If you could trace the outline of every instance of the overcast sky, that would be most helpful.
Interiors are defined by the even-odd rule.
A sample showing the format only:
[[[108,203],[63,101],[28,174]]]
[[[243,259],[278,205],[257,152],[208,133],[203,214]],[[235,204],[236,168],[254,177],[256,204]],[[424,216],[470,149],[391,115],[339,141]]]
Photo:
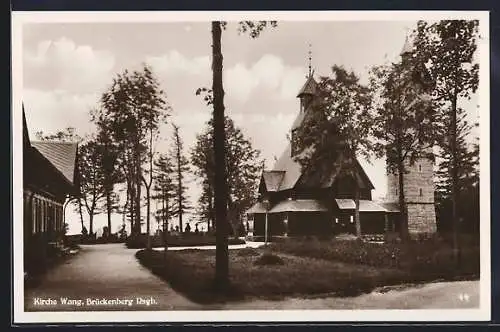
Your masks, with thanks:
[[[212,111],[194,93],[197,87],[211,87],[211,35],[209,22],[181,23],[49,23],[26,24],[23,28],[23,95],[29,131],[32,137],[38,129],[48,133],[73,126],[81,136],[94,131],[89,119],[89,110],[96,105],[100,95],[110,84],[114,75],[126,69],[135,69],[145,62],[151,65],[162,86],[173,109],[171,120],[179,125],[187,152],[192,148],[196,133],[201,132]],[[264,32],[257,40],[237,33],[235,24],[229,24],[223,35],[225,105],[227,112],[271,166],[274,158],[279,156],[287,143],[286,135],[300,107],[296,94],[306,79],[309,44],[312,45],[312,65],[317,75],[327,75],[332,65],[342,65],[355,71],[363,82],[367,81],[369,67],[397,60],[408,30],[415,26],[415,22],[407,21],[377,22],[362,21],[358,22],[279,22],[278,27]],[[384,196],[386,191],[385,166],[383,160],[373,160],[372,164],[362,162],[375,187],[373,194],[375,198]],[[166,126],[162,131],[163,140],[158,144],[157,151],[165,151],[170,144],[170,130]],[[196,202],[198,191],[194,178],[190,190],[191,199]],[[98,220],[98,226],[105,219],[102,215]],[[78,232],[78,222],[72,226]]]

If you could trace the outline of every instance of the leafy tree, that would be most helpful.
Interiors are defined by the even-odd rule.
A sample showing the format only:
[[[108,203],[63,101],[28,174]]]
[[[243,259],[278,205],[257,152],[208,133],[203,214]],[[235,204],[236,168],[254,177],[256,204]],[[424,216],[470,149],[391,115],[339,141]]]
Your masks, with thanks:
[[[321,77],[317,89],[318,96],[307,113],[303,125],[295,130],[292,144],[305,153],[297,153],[294,158],[298,160],[307,175],[321,174],[325,176],[330,176],[330,170],[333,164],[338,170],[338,176],[346,177],[352,180],[355,197],[355,221],[357,237],[361,237],[361,228],[359,214],[360,187],[359,178],[359,165],[355,156],[362,154],[367,157],[372,147],[370,133],[373,122],[371,111],[372,98],[368,87],[360,83],[358,78],[354,72],[349,72],[341,66],[333,65],[331,77]]]
[[[407,167],[412,165],[416,159],[421,157],[434,158],[431,149],[435,141],[435,128],[434,124],[435,110],[428,96],[428,92],[432,90],[432,81],[421,59],[410,52],[405,52],[402,56],[402,62],[372,68],[371,84],[375,94],[375,110],[373,134],[377,140],[373,147],[380,158],[385,155],[389,173],[398,174],[398,190],[400,214],[401,236],[404,240],[408,240],[408,220],[404,189],[404,175],[407,171]]]
[[[48,141],[71,142],[78,142],[82,141],[82,138],[78,135],[77,134],[75,128],[71,127],[68,127],[63,130],[59,130],[54,134],[46,134],[42,131],[36,131],[35,136],[38,140],[43,141]]]
[[[245,138],[242,132],[239,128],[235,127],[233,121],[228,117],[225,118],[225,146],[226,158],[225,167],[227,178],[227,207],[234,234],[241,227],[243,212],[250,207],[253,202],[257,188],[262,162],[259,158],[260,152],[252,147],[251,142]],[[194,167],[194,172],[198,177],[202,179],[202,192],[199,201],[199,208],[201,216],[210,223],[213,222],[213,217],[214,177],[216,169],[212,142],[213,132],[213,126],[211,120],[207,122],[205,131],[197,136],[196,144],[191,152],[191,163]]]
[[[191,208],[188,203],[187,193],[186,195],[187,187],[185,181],[185,175],[189,170],[189,162],[184,153],[183,141],[179,133],[179,127],[172,123],[173,131],[173,143],[171,153],[173,157],[174,178],[176,189],[175,187],[176,203],[172,212],[174,216],[178,216],[180,231],[183,232],[183,215]]]
[[[93,237],[93,221],[95,214],[100,213],[99,205],[100,201],[105,197],[104,176],[103,167],[103,156],[100,145],[95,140],[91,139],[80,146],[79,153],[78,164],[80,175],[80,188],[81,194],[80,198],[87,211],[89,218],[89,235]]]
[[[159,200],[161,208],[156,211],[156,217],[162,221],[163,231],[168,231],[168,222],[174,214],[173,204],[173,200],[176,196],[176,187],[174,183],[174,167],[171,159],[167,154],[163,154],[158,157],[154,164],[155,168],[155,174],[153,190],[153,199]]]
[[[444,158],[447,162],[451,187],[451,194],[454,247],[458,264],[458,226],[459,220],[457,210],[460,182],[460,160],[463,149],[460,145],[460,120],[460,112],[459,101],[469,97],[477,90],[479,81],[479,64],[475,63],[474,57],[477,47],[479,21],[475,20],[442,20],[434,23],[419,21],[416,30],[416,37],[417,55],[428,64],[430,72],[436,83],[433,95],[439,110],[439,117],[447,120],[447,140],[440,142],[444,152]]]
[[[117,194],[113,191],[116,184],[123,182],[124,175],[118,165],[119,159],[119,145],[113,141],[111,134],[111,129],[107,127],[105,122],[101,122],[97,132],[96,142],[102,156],[102,162],[103,184],[105,192],[105,201],[107,217],[108,230],[112,231],[111,217],[112,213],[116,210],[116,206],[119,201]]]
[[[223,58],[221,45],[222,29],[226,26],[226,22],[216,21],[211,21],[212,47],[212,80],[213,102],[213,116],[214,136],[213,138],[215,165],[225,165],[225,153],[224,149],[225,141],[225,134],[224,125],[225,121],[224,108],[224,94],[222,74],[223,68]],[[229,281],[228,229],[227,214],[227,178],[224,167],[216,167],[214,178],[214,192],[215,200],[214,202],[217,228],[216,237],[216,259],[215,286],[224,289],[228,285]],[[238,22],[238,29],[240,33],[248,33],[253,38],[257,38],[264,29],[268,26],[276,26],[276,22],[258,21],[259,22],[246,21]]]
[[[133,224],[132,233],[140,233],[141,227],[141,193],[142,183],[146,184],[147,210],[150,211],[150,188],[152,181],[152,171],[153,153],[152,148],[160,124],[167,119],[170,109],[166,102],[165,93],[160,89],[158,80],[154,76],[149,66],[145,65],[141,71],[130,72],[126,70],[114,78],[111,87],[101,96],[101,106],[93,118],[99,128],[104,128],[116,146],[118,163],[126,178],[130,208],[130,216]],[[149,230],[150,217],[148,212],[146,217]],[[144,176],[144,172],[149,178],[149,182]],[[147,166],[146,172],[142,169]]]

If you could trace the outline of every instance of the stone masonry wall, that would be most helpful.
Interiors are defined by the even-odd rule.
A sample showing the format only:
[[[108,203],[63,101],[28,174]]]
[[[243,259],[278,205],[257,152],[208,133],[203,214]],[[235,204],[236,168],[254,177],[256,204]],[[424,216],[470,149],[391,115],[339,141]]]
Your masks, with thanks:
[[[425,158],[421,158],[412,165],[407,164],[405,168],[409,171],[404,176],[404,183],[405,199],[407,203],[408,217],[408,224],[410,234],[426,233],[427,234],[436,232],[436,221],[434,199],[434,164],[432,160]],[[398,202],[399,195],[398,190],[398,174],[387,174],[388,183],[387,202]]]

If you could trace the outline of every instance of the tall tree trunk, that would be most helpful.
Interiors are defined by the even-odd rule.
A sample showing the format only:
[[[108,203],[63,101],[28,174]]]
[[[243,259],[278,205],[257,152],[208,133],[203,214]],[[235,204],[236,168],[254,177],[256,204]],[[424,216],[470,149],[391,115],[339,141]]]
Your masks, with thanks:
[[[457,97],[458,99],[456,87],[452,98],[451,111],[451,118],[450,139],[451,161],[450,169],[451,183],[452,216],[453,234],[453,248],[454,256],[458,268],[460,265],[460,256],[459,239],[458,241],[459,233],[459,228],[457,210],[457,206],[458,192],[457,187],[458,181],[457,158]]]
[[[78,200],[78,207],[81,224],[82,229],[82,233],[84,228],[84,222],[82,210],[82,203],[81,199],[83,198],[79,197]]]
[[[146,247],[149,251],[151,249],[151,245],[150,226],[150,192],[149,187],[146,187],[146,191],[147,207],[146,223],[147,241]]]
[[[89,235],[90,235],[92,239],[93,237],[93,219],[94,217],[93,212],[91,213],[89,213]]]
[[[131,236],[132,234],[136,235],[135,218],[135,206],[134,201],[135,195],[135,191],[133,183],[133,180],[130,180],[129,202],[130,223],[131,225]]]
[[[112,205],[111,198],[111,192],[112,191],[108,190],[106,192],[106,199],[107,215],[108,233],[108,235],[112,235],[111,220]]]
[[[212,61],[213,83],[212,87],[213,93],[213,115],[214,135],[213,139],[215,160],[215,187],[214,187],[216,223],[216,260],[215,283],[216,287],[223,289],[229,284],[229,265],[227,223],[227,193],[225,161],[225,139],[224,116],[224,94],[222,77],[223,67],[223,58],[221,50],[221,23],[218,21],[212,21]]]
[[[177,161],[177,177],[178,181],[177,196],[178,212],[179,224],[180,232],[183,233],[183,209],[182,188],[182,177],[181,162],[182,162],[179,137],[177,136],[176,157]]]
[[[163,219],[163,233],[164,255],[164,261],[166,261],[167,257],[167,249],[168,251],[167,244],[168,224],[167,219],[167,215],[168,203],[166,195],[164,190],[163,189],[162,196],[162,211]]]
[[[355,200],[355,210],[354,219],[356,230],[356,234],[357,238],[361,238],[362,235],[361,230],[360,214],[359,210],[360,204],[360,189],[356,178],[356,176],[354,180]]]
[[[398,191],[399,197],[400,219],[400,233],[402,241],[407,241],[409,238],[408,221],[408,217],[406,204],[404,190],[404,171],[405,173],[404,163],[402,159],[402,153],[400,148],[398,146],[398,166],[397,164],[398,172]]]
[[[140,234],[142,233],[141,220],[141,184],[141,177],[142,173],[140,160],[139,143],[137,143],[135,155],[135,166],[136,170],[135,179],[136,188],[135,205],[135,213],[137,233]]]

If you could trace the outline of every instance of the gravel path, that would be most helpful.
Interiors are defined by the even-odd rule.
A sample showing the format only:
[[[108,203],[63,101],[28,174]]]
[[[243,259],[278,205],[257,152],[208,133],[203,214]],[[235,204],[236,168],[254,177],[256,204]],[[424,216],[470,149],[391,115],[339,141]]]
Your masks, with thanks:
[[[137,249],[126,249],[123,244],[103,244],[101,245],[82,245],[81,250],[77,255],[61,265],[49,271],[39,286],[34,289],[29,289],[25,294],[25,311],[48,310],[52,311],[71,310],[176,310],[198,309],[200,307],[174,291],[163,281],[141,265],[134,256]],[[78,302],[68,305],[61,304],[61,298],[81,300],[85,305],[78,306]],[[57,301],[57,305],[38,301],[49,299]],[[115,300],[115,302],[105,304],[103,300]]]

